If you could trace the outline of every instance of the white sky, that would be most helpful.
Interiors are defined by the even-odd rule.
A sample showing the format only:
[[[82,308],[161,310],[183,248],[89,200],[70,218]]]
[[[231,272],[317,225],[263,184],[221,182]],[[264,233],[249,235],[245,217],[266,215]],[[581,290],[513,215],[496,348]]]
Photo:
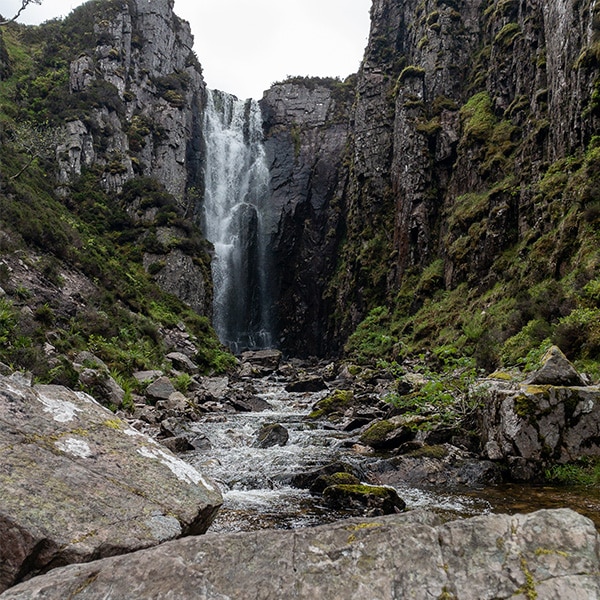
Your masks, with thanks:
[[[223,90],[243,98],[249,97],[260,98],[263,91],[276,81],[284,79],[289,75],[338,76],[343,78],[357,71],[367,42],[369,27],[369,10],[373,0],[175,0],[175,14],[190,22],[195,40],[194,49],[203,67],[205,79],[209,87]],[[52,18],[64,16],[84,1],[43,0],[42,6],[30,5],[18,21],[30,24],[36,24]],[[0,14],[11,18],[18,10],[22,0],[1,0]]]

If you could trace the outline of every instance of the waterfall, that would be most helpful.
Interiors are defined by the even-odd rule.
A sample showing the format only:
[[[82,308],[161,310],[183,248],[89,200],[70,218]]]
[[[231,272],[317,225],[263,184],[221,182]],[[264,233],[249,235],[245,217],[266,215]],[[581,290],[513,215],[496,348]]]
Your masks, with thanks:
[[[271,300],[269,290],[269,260],[267,249],[270,223],[269,204],[269,175],[263,144],[262,116],[258,103],[253,100],[242,101],[233,96],[217,91],[208,91],[204,128],[206,152],[204,208],[203,218],[206,238],[215,246],[212,267],[214,290],[213,323],[219,339],[236,353],[246,348],[255,349],[272,347]]]

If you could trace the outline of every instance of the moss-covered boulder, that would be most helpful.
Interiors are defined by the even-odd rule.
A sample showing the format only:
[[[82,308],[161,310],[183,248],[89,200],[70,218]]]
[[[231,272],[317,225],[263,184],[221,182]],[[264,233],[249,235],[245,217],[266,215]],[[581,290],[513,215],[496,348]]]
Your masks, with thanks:
[[[524,383],[489,379],[477,385],[473,390],[480,398],[479,425],[484,452],[489,459],[506,464],[514,480],[527,480],[537,477],[549,466],[571,462],[583,456],[600,456],[600,386],[564,385],[566,381],[581,382],[580,376],[557,348],[547,354],[540,369]]]
[[[347,472],[338,472],[331,475],[322,475],[317,478],[311,486],[310,489],[311,493],[316,494],[321,494],[328,487],[336,485],[360,485],[360,480],[354,475]]]
[[[367,513],[372,516],[397,513],[406,509],[406,504],[398,495],[395,489],[389,487],[360,484],[337,484],[327,487],[323,492],[323,499],[331,508],[343,510],[358,510]]]
[[[389,450],[397,448],[401,445],[413,439],[421,426],[428,421],[427,417],[415,415],[403,415],[377,421],[367,428],[360,437],[360,443],[371,447],[377,450]]]
[[[355,404],[355,398],[352,390],[342,390],[338,389],[319,401],[313,406],[313,410],[309,415],[308,419],[322,419],[324,418],[332,420],[341,419]]]

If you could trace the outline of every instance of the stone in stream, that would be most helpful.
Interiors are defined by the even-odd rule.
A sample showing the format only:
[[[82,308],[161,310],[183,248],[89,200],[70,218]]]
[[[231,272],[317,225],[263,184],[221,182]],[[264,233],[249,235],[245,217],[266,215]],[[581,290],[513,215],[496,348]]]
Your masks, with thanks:
[[[310,375],[289,383],[285,387],[285,391],[292,393],[303,393],[318,392],[327,389],[327,385],[321,376],[315,375]]]
[[[453,599],[467,600],[533,598],[541,600],[590,600],[600,598],[600,536],[590,520],[568,509],[540,511],[526,515],[486,515],[444,523],[433,513],[417,511],[372,519],[351,519],[313,528],[290,530],[265,530],[246,533],[210,534],[178,540],[132,554],[61,568],[23,583],[1,595],[0,600],[64,600],[69,597],[90,600],[165,600],[177,598],[212,600],[246,600],[250,598],[277,600],[284,598],[319,600],[386,600],[410,598],[416,600]]]
[[[276,423],[274,424],[268,424],[263,426],[259,431],[253,446],[261,448],[267,448],[275,446],[284,446],[287,444],[289,437],[289,433],[287,429],[281,425]]]
[[[359,511],[371,516],[385,515],[405,511],[406,503],[399,497],[395,489],[390,487],[369,485],[357,483],[337,483],[326,487],[323,491],[323,500],[330,508],[345,510]]]
[[[195,469],[177,458],[159,444],[130,427],[87,395],[59,386],[30,384],[14,376],[0,380],[0,591],[25,578],[58,566],[137,550],[185,535],[195,535],[206,531],[222,502],[220,492]]]
[[[242,376],[263,377],[275,372],[278,368],[282,357],[281,351],[277,350],[260,350],[258,351],[249,351],[242,353],[241,357],[242,365],[241,372]]]

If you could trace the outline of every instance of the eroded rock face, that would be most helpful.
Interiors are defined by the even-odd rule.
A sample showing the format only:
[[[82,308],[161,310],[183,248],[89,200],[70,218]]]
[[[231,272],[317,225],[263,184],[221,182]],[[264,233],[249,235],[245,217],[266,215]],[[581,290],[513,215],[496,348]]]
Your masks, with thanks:
[[[544,357],[542,366],[524,383],[496,380],[489,380],[478,386],[477,393],[482,393],[481,428],[484,451],[491,460],[507,462],[513,478],[519,480],[532,478],[546,466],[555,463],[567,463],[583,456],[600,456],[600,386],[564,385],[569,382],[582,383],[581,377],[558,348],[554,347]]]
[[[133,429],[84,393],[70,391],[62,386],[32,385],[13,376],[0,378],[0,490],[0,589],[5,589],[23,579],[61,565],[129,552],[183,536],[206,532],[222,501],[219,490],[198,472],[152,440]]]
[[[280,346],[294,356],[322,355],[330,341],[323,337],[330,310],[324,293],[327,282],[332,276],[336,265],[336,250],[340,240],[342,222],[339,202],[344,183],[343,162],[349,131],[349,111],[353,98],[353,82],[300,79],[276,85],[267,91],[261,102],[266,136],[265,147],[271,178],[271,202],[281,216],[277,230],[273,232],[272,247],[276,270],[274,285],[278,297]]]
[[[20,585],[0,596],[4,600],[53,599],[60,600],[77,595],[88,600],[111,598],[140,598],[156,600],[179,597],[212,600],[259,598],[265,600],[291,598],[370,600],[374,598],[428,600],[434,598],[459,598],[463,600],[522,597],[556,600],[597,598],[600,593],[598,535],[591,521],[568,509],[514,516],[489,515],[442,524],[430,513],[417,512],[368,520],[349,520],[311,529],[266,531],[182,539],[130,555],[59,569]]]

